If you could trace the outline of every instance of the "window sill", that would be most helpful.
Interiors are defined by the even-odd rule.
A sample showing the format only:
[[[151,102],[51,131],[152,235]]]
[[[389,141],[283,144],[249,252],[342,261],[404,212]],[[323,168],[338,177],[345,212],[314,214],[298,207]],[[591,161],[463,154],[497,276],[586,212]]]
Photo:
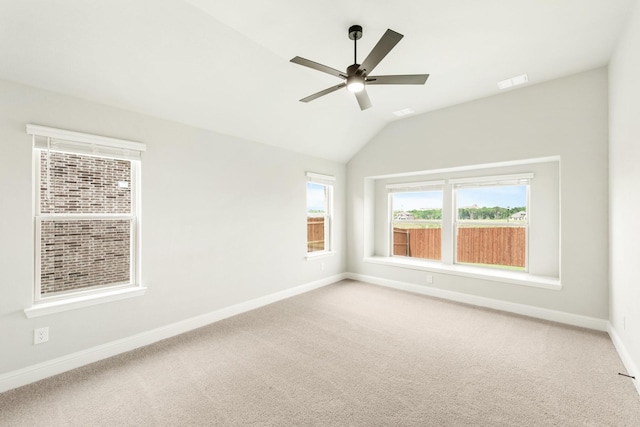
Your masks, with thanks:
[[[547,289],[554,290],[561,290],[562,286],[559,278],[543,276],[537,276],[526,273],[485,268],[463,265],[447,265],[426,260],[407,259],[398,257],[374,257],[365,257],[364,262],[374,264],[433,272],[502,282]]]
[[[85,307],[124,299],[143,295],[147,289],[146,287],[138,286],[121,289],[107,291],[96,294],[77,296],[54,301],[44,302],[35,304],[31,307],[24,310],[26,317],[29,318],[39,317],[60,312],[72,310]]]
[[[311,260],[312,259],[316,259],[328,257],[333,256],[335,255],[335,251],[319,251],[317,252],[313,252],[307,253],[306,257],[305,257],[307,261]]]

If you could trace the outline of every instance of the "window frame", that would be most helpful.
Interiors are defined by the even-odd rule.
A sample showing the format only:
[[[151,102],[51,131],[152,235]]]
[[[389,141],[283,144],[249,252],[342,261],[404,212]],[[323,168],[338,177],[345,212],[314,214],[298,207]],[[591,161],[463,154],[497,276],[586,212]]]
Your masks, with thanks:
[[[394,184],[388,184],[385,186],[388,194],[389,220],[389,253],[391,257],[399,257],[411,259],[424,260],[434,262],[442,262],[444,257],[442,241],[445,236],[441,236],[440,248],[441,252],[441,257],[439,260],[435,259],[397,255],[394,254],[395,250],[394,235],[394,216],[393,195],[399,193],[412,193],[434,191],[438,191],[442,192],[442,214],[440,220],[420,220],[424,223],[440,224],[441,233],[443,233],[444,225],[445,206],[444,205],[445,180],[413,182]]]
[[[333,254],[333,206],[334,186],[336,180],[334,176],[312,172],[306,172],[305,195],[308,196],[308,184],[311,183],[322,185],[326,188],[326,202],[324,220],[324,235],[325,241],[324,250],[318,251],[308,251],[309,245],[308,234],[305,240],[306,248],[306,259],[314,258]],[[307,224],[309,216],[308,211],[307,198],[305,197],[305,201]]]
[[[388,197],[387,204],[388,210],[387,233],[389,241],[388,252],[390,258],[423,263],[439,266],[454,266],[467,267],[487,272],[498,271],[500,267],[484,266],[457,262],[457,247],[458,225],[462,222],[458,219],[457,198],[457,189],[474,187],[487,186],[527,185],[527,215],[526,224],[521,223],[517,225],[526,225],[525,238],[525,270],[516,272],[522,274],[529,274],[529,244],[530,204],[530,194],[531,182],[535,176],[532,172],[503,175],[487,176],[475,176],[463,178],[449,178],[442,180],[394,183],[386,185]],[[393,211],[392,194],[403,190],[407,192],[426,191],[440,189],[443,195],[442,218],[440,222],[442,229],[441,256],[440,260],[394,255],[393,230]],[[450,199],[450,203],[445,202]]]
[[[146,288],[142,285],[141,271],[141,157],[147,146],[142,143],[29,124],[26,132],[32,136],[33,196],[34,272],[32,306],[24,311],[27,317],[35,317],[61,311],[144,294]],[[41,242],[41,228],[43,221],[112,220],[125,219],[131,222],[129,233],[129,280],[125,283],[117,283],[91,286],[84,288],[64,291],[47,296],[41,295],[41,267],[42,263]],[[130,174],[131,213],[42,213],[40,208],[41,168],[41,152],[47,150],[75,155],[124,160],[129,162],[131,167]]]
[[[451,190],[451,194],[453,206],[452,213],[452,221],[453,237],[452,241],[453,247],[453,264],[471,266],[475,268],[500,269],[499,265],[494,266],[488,265],[479,266],[472,263],[466,263],[458,261],[458,239],[459,225],[463,224],[486,225],[500,225],[508,227],[525,226],[525,264],[524,269],[521,273],[529,274],[529,250],[530,200],[531,181],[534,177],[534,173],[526,173],[522,174],[517,174],[494,176],[453,179],[448,180]],[[458,190],[472,188],[487,188],[508,187],[510,186],[526,186],[526,220],[515,223],[511,223],[507,220],[498,222],[494,221],[483,221],[463,220],[459,219],[458,210]]]

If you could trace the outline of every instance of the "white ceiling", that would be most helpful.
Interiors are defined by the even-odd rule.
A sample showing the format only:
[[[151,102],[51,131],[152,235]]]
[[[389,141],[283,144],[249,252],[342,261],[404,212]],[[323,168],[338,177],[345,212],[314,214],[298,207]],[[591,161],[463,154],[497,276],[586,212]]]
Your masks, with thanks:
[[[322,0],[0,0],[0,78],[11,80],[90,100],[345,163],[389,122],[397,119],[391,112],[408,107],[420,113],[499,93],[495,82],[527,72],[532,84],[607,64],[633,0]],[[297,100],[342,81],[336,78],[289,62],[296,55],[343,70],[353,62],[353,44],[346,32],[352,23],[364,26],[364,37],[357,43],[360,63],[389,27],[405,36],[375,70],[375,75],[430,73],[426,86],[368,86],[373,108],[361,112],[353,95],[344,89],[306,104]]]

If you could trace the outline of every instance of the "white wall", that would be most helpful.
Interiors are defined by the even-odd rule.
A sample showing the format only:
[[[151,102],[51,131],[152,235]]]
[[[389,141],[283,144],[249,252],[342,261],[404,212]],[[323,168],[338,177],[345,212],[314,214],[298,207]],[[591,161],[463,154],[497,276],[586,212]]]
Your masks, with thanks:
[[[432,286],[436,288],[601,319],[608,319],[608,159],[607,154],[608,134],[607,69],[601,68],[568,77],[511,91],[495,96],[395,122],[388,126],[348,163],[347,210],[347,224],[349,247],[349,272],[423,286]],[[378,176],[500,162],[508,162],[560,155],[561,263],[562,290],[552,290],[452,275],[434,274],[434,283],[427,285],[427,273],[421,271],[362,262],[367,250],[371,250],[374,230],[370,224],[375,221],[370,198],[374,191],[370,183],[365,187],[365,178]]]
[[[609,165],[610,169],[610,258],[611,280],[610,300],[611,312],[610,320],[615,333],[619,336],[635,368],[631,374],[636,376],[640,375],[637,370],[640,366],[640,222],[637,217],[640,210],[640,83],[638,79],[640,70],[640,3],[636,2],[635,11],[631,14],[627,27],[620,40],[609,67],[610,137]]]
[[[345,165],[88,102],[0,80],[0,291],[0,375],[39,363],[239,303],[342,273],[346,268],[345,241]],[[147,143],[142,165],[142,278],[149,291],[143,296],[27,320],[23,310],[31,305],[33,279],[32,189],[31,140],[24,130],[27,123],[31,123]],[[306,262],[306,170],[335,176],[335,256]],[[50,342],[36,346],[32,344],[34,327],[50,327]],[[322,272],[320,262],[326,263]]]

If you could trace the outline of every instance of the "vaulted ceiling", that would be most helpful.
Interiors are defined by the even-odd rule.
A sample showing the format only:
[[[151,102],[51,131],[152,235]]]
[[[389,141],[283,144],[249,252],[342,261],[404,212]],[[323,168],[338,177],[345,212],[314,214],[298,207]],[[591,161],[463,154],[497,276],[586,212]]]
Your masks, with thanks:
[[[397,117],[392,112],[409,107],[418,114],[499,93],[496,82],[527,72],[531,84],[606,65],[634,0],[348,0],[233,0],[0,0],[0,78],[6,79],[105,104],[346,163],[369,139]],[[296,55],[342,70],[353,62],[353,43],[346,32],[351,24],[363,25],[364,34],[358,45],[360,63],[389,27],[405,36],[376,69],[375,74],[431,74],[425,86],[368,86],[373,108],[361,112],[353,95],[343,89],[306,104],[297,100],[341,82],[337,78],[288,62]]]

